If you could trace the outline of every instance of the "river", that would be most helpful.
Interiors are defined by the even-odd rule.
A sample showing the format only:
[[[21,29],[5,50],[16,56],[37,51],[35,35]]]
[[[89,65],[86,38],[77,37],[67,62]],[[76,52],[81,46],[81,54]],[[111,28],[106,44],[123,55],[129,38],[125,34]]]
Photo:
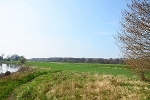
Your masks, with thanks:
[[[5,73],[6,71],[15,72],[19,70],[20,66],[12,64],[0,64],[0,73]]]

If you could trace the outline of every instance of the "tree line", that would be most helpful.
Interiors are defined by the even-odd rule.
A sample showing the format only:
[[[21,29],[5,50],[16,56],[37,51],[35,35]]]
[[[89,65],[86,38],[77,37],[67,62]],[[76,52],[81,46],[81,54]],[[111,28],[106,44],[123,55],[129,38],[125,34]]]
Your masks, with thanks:
[[[52,57],[50,58],[33,58],[28,60],[32,61],[36,61],[47,62],[60,62],[75,63],[94,63],[109,64],[123,64],[124,63],[124,59],[122,58],[113,58],[115,59],[111,58],[110,59],[98,58],[68,58],[56,57]]]
[[[16,54],[12,55],[6,55],[8,56],[4,58],[4,55],[6,54],[1,54],[0,56],[0,60],[3,61],[17,61],[21,58],[24,58],[24,56],[20,56]]]

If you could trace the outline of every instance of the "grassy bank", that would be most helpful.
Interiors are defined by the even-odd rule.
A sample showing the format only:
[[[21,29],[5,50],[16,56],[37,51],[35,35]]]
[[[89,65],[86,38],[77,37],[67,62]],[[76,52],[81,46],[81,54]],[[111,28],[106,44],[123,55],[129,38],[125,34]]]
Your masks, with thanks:
[[[28,65],[30,67],[26,67],[18,72],[11,74],[10,76],[0,77],[0,96],[1,100],[7,100],[5,99],[14,100],[68,100],[121,100],[149,100],[150,98],[150,84],[145,82],[140,81],[135,74],[128,70],[127,66],[123,65],[113,65],[91,64],[86,64],[78,63],[80,64],[70,63],[53,63],[43,62],[45,63],[37,62],[29,62],[25,65]]]

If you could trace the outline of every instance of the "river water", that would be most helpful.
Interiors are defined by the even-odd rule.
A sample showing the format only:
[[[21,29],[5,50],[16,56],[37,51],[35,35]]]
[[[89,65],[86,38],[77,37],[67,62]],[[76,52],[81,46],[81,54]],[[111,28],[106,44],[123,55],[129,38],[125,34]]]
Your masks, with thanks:
[[[20,66],[12,64],[0,64],[0,73],[5,73],[6,71],[15,72],[19,70]]]

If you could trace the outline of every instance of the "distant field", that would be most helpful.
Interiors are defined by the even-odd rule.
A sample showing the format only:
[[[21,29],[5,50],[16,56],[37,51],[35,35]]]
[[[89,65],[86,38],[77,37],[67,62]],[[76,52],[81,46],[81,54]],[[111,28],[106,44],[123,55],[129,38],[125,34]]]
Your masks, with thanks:
[[[129,70],[128,71],[128,67],[127,65],[115,64],[103,64],[87,63],[58,63],[42,62],[29,62],[25,65],[30,66],[28,65],[32,66],[36,66],[40,68],[49,68],[57,70],[73,71],[84,72],[94,73],[105,74],[120,75],[124,75],[130,77],[136,75],[136,74]]]

